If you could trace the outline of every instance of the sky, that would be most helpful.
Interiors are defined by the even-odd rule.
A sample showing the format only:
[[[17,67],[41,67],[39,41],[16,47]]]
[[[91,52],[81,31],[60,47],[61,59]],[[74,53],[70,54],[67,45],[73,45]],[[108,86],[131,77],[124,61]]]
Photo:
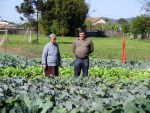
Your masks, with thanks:
[[[91,17],[104,17],[116,19],[122,18],[126,18],[135,17],[140,15],[144,13],[144,12],[141,7],[142,7],[143,4],[140,2],[139,1],[141,0],[86,0],[86,1],[89,5],[90,10],[89,11],[88,15]],[[1,19],[17,23],[21,23],[20,17],[21,15],[16,12],[15,6],[20,4],[23,0],[0,0],[0,21]]]
[[[93,17],[107,17],[115,19],[123,18],[127,18],[134,17],[138,16],[144,13],[144,11],[142,9],[143,3],[140,2],[143,0],[86,0],[89,5],[90,8],[89,15]]]

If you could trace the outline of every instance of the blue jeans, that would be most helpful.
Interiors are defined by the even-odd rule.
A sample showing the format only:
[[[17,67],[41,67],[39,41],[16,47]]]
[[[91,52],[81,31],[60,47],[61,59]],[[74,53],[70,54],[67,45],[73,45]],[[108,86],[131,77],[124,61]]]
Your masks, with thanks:
[[[89,59],[88,58],[86,59],[78,59],[78,57],[75,61],[74,70],[74,74],[75,78],[79,77],[82,69],[83,77],[87,77],[88,75],[89,63]]]

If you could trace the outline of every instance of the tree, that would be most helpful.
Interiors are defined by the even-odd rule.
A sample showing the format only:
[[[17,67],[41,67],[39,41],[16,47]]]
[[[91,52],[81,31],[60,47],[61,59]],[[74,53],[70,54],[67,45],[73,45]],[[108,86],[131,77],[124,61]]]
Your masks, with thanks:
[[[150,32],[150,17],[143,15],[142,16],[138,16],[138,17],[132,20],[131,25],[131,31],[135,38],[137,38],[138,35],[141,35],[141,38],[144,39],[147,37],[148,39]]]
[[[107,22],[111,21],[110,20],[109,18],[104,17],[103,19]]]
[[[86,0],[35,0],[24,0],[24,1],[20,6],[16,6],[17,11],[25,15],[23,16],[29,19],[30,17],[33,18],[35,17],[33,16],[36,12],[35,13],[35,9],[40,12],[41,16],[40,20],[39,22],[41,31],[48,35],[48,34],[52,32],[56,32],[57,35],[72,35],[72,36],[76,35],[78,27],[79,28],[85,27],[84,26],[84,21],[88,12],[88,6],[85,1]]]
[[[130,33],[130,24],[128,23],[123,23],[122,26],[122,31],[125,36],[128,36]]]
[[[117,20],[117,23],[121,25],[125,23],[128,23],[128,21],[123,18],[121,18]]]
[[[85,23],[87,31],[88,30],[93,30],[92,27],[93,29],[93,25],[92,22],[88,21],[86,22]]]

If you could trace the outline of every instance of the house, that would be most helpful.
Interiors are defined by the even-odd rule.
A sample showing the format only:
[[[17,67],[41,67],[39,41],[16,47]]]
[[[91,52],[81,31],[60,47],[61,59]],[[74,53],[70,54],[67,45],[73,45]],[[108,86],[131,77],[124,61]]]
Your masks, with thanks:
[[[93,25],[102,24],[106,24],[106,21],[103,19],[101,19],[99,20],[94,23],[93,24]]]
[[[6,27],[9,23],[8,22],[0,21],[0,28]]]
[[[91,18],[86,18],[86,20],[84,21],[92,23],[92,25],[102,24],[106,24],[107,23],[103,18],[97,17],[94,18],[90,17]]]

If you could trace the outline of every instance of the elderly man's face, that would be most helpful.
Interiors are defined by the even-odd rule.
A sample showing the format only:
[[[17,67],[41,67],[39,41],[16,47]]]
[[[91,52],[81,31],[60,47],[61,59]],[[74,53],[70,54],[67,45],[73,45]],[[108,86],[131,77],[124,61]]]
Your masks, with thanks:
[[[80,35],[79,36],[81,40],[85,39],[85,34],[86,33],[82,32],[78,34]]]
[[[52,37],[51,40],[52,43],[56,43],[56,39],[58,39],[56,37]]]

